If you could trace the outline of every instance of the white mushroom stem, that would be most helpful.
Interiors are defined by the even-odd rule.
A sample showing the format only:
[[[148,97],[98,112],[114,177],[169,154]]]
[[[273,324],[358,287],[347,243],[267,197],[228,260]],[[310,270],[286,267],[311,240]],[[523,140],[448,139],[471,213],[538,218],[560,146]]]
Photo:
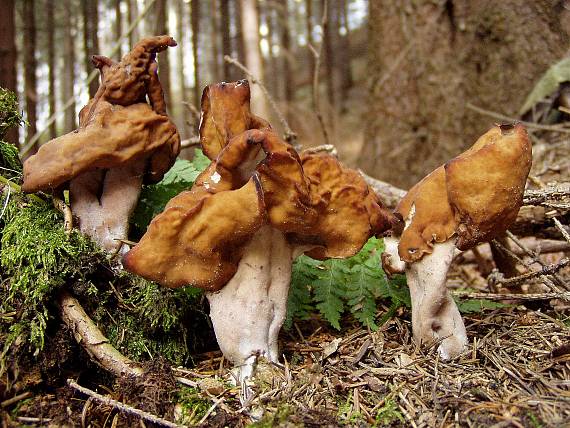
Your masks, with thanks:
[[[218,292],[210,292],[206,294],[210,304],[210,314],[219,346],[226,358],[239,368],[239,381],[244,382],[253,375],[255,362],[258,357],[264,357],[271,362],[278,363],[279,356],[278,347],[278,335],[285,319],[293,258],[296,254],[281,232],[269,226],[263,226],[255,235],[246,247],[236,273],[232,279]]]
[[[141,191],[146,160],[138,160],[128,165],[107,170],[96,170],[87,172],[70,181],[70,198],[72,210],[79,220],[79,227],[82,233],[91,237],[97,244],[111,253],[128,251],[128,247],[121,249],[124,244],[120,241],[128,239],[128,225],[129,219],[136,206]]]
[[[441,358],[445,360],[453,357],[464,351],[468,341],[465,327],[457,306],[447,290],[446,283],[447,273],[456,251],[455,240],[451,239],[443,243],[434,243],[433,252],[424,256],[418,261],[407,265],[399,258],[396,238],[386,238],[385,243],[386,257],[383,257],[384,262],[389,261],[393,271],[400,271],[404,266],[411,297],[412,311],[412,324],[414,339],[419,344],[427,344],[440,341],[438,349]]]

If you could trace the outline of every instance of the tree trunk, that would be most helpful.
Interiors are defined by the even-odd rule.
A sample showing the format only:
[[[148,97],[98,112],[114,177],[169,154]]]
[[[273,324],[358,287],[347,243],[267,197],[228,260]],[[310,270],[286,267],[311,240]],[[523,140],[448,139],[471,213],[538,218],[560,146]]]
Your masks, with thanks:
[[[13,0],[5,0],[2,5],[2,13],[0,13],[0,86],[15,92],[17,91],[17,79],[16,70],[17,54],[15,40],[15,6]],[[6,136],[7,141],[13,144],[18,144],[19,133],[17,126],[8,132]]]
[[[242,26],[244,30],[244,43],[246,50],[246,65],[253,75],[259,78],[263,75],[263,66],[259,42],[259,32],[251,30],[259,28],[258,15],[256,0],[240,0],[242,3]],[[268,104],[260,88],[256,85],[251,84],[251,101],[252,111],[264,118],[269,120],[269,111]]]
[[[30,140],[37,132],[37,104],[38,100],[36,70],[37,66],[36,55],[36,33],[35,10],[35,0],[23,0],[23,10],[24,32],[23,37],[24,67],[25,71],[24,78],[24,86],[26,106],[26,118],[28,122],[28,126],[26,134],[26,142]],[[36,144],[30,150],[29,155],[33,154],[38,149]]]
[[[505,0],[500,2],[449,0],[440,6],[429,1],[391,1],[369,1],[369,97],[365,135],[366,143],[360,157],[360,164],[369,174],[407,189],[429,172],[470,145],[493,124],[494,120],[468,109],[468,103],[515,117],[530,90],[547,68],[565,55],[569,45],[568,29],[561,26],[556,0],[539,0],[528,2]]]
[[[194,81],[193,96],[194,106],[199,109],[200,107],[201,90],[200,73],[200,66],[201,66],[198,55],[198,48],[200,29],[200,0],[191,0],[191,16],[192,38],[192,48],[194,71]]]
[[[168,57],[168,53],[166,51],[160,53],[157,55],[159,67],[159,77],[164,93],[165,100],[167,108],[167,111],[171,111],[172,107],[171,100],[170,77],[170,69]],[[155,12],[156,16],[155,35],[164,35],[168,34],[168,15],[167,0],[158,0],[155,4]]]
[[[127,0],[127,19],[129,27],[138,16],[138,11],[137,0]],[[138,32],[138,28],[134,28],[131,32],[128,37],[129,45],[129,50],[133,48],[134,44],[137,42],[139,37]]]
[[[291,50],[291,43],[289,19],[289,12],[288,3],[286,0],[282,6],[280,17],[282,18],[280,20],[282,31],[281,45],[282,49],[281,55],[282,61],[282,67],[284,87],[284,98],[287,104],[287,109],[288,111],[293,100],[295,88],[294,87],[294,80],[292,74],[291,60],[294,56]]]
[[[324,59],[323,63],[326,77],[325,79],[327,91],[327,100],[334,110],[336,110],[336,102],[337,98],[336,81],[335,75],[336,71],[335,51],[334,47],[337,46],[338,22],[336,18],[337,14],[336,5],[336,1],[322,0],[322,13],[327,15],[324,23],[323,34],[323,42],[324,44],[322,52]],[[327,11],[324,10],[326,4]]]
[[[227,55],[231,57],[232,55],[231,43],[230,26],[230,19],[229,0],[220,0],[221,29],[222,35],[222,57]],[[223,60],[223,73],[222,80],[228,81],[232,80],[231,77],[231,66],[232,65]]]
[[[63,104],[65,104],[72,99],[71,105],[65,110],[64,121],[64,133],[69,132],[76,128],[76,107],[74,99],[75,65],[75,52],[74,41],[72,31],[75,25],[71,8],[73,7],[70,0],[64,2],[64,24],[63,69],[61,73],[60,72]]]
[[[353,85],[353,81],[351,67],[350,33],[348,17],[348,0],[335,0],[337,3],[338,28],[336,29],[338,38],[338,48],[337,53],[339,69],[340,91],[341,109],[346,109],[343,101],[348,98],[348,92]],[[341,27],[344,31],[343,35],[338,33]]]
[[[242,2],[238,1],[234,3],[235,9],[235,20],[234,20],[236,28],[235,41],[238,59],[242,64],[245,63],[245,51],[243,30],[242,23]],[[236,75],[241,76],[242,74],[240,70]]]
[[[307,44],[314,47],[312,18],[313,16],[313,0],[305,0],[306,10],[306,26],[307,40]],[[312,82],[315,69],[316,61],[313,54],[309,53],[310,62],[308,82]]]
[[[269,49],[267,61],[266,60],[268,66],[265,70],[265,76],[259,76],[264,81],[270,92],[276,99],[280,99],[281,95],[278,63],[278,59],[275,54],[273,48],[275,44],[275,37],[278,33],[277,24],[277,15],[274,7],[266,4],[264,8],[260,8],[260,14],[265,18],[265,22],[268,30],[266,38],[268,47]]]
[[[121,0],[115,0],[114,2],[115,18],[114,25],[115,41],[120,40],[122,33],[122,21],[121,4]],[[122,57],[122,44],[123,43],[119,44],[116,56],[117,61],[120,61]],[[164,33],[159,33],[162,34]]]
[[[97,0],[81,0],[83,19],[83,41],[85,60],[85,69],[88,76],[94,69],[91,59],[92,55],[99,54],[98,31],[98,17]],[[90,99],[94,97],[98,87],[98,79],[93,79],[89,85],[89,93]]]
[[[211,60],[211,70],[212,80],[217,83],[220,79],[221,69],[220,70],[219,39],[218,35],[219,33],[219,23],[218,25],[219,17],[218,5],[218,0],[210,0],[210,37],[212,57]]]
[[[177,24],[177,39],[181,45],[179,49],[176,50],[177,56],[177,78],[179,87],[178,88],[179,92],[177,101],[180,107],[178,110],[180,119],[179,122],[183,129],[183,138],[187,137],[189,133],[187,122],[185,119],[186,111],[182,103],[187,101],[187,88],[185,80],[185,69],[184,67],[185,61],[183,45],[184,47],[184,4],[183,0],[176,0]]]
[[[55,76],[56,72],[55,51],[55,20],[54,16],[56,4],[56,0],[47,0],[46,6],[47,8],[47,28],[46,32],[47,36],[47,55],[48,77],[48,95],[49,117],[55,115],[56,111]],[[49,126],[49,138],[51,139],[55,138],[57,133],[56,126],[56,121],[53,121]]]

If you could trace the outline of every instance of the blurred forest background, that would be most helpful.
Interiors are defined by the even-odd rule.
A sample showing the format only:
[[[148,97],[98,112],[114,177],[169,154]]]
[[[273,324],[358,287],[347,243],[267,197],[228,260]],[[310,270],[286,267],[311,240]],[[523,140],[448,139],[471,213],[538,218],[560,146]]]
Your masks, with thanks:
[[[516,117],[529,91],[548,67],[568,54],[570,25],[568,1],[552,0],[521,1],[409,0],[2,0],[0,19],[0,85],[16,91],[29,126],[10,136],[11,141],[20,145],[22,156],[30,155],[41,143],[76,128],[78,111],[96,91],[99,79],[89,58],[96,53],[119,59],[142,37],[166,33],[175,37],[179,46],[159,56],[160,75],[170,112],[184,139],[195,135],[201,88],[210,83],[244,78],[244,73],[223,58],[227,55],[249,66],[248,53],[258,52],[263,64],[255,69],[305,147],[329,142],[336,145],[343,160],[375,176],[405,188],[470,144],[495,121],[479,109]],[[318,109],[324,118],[329,138],[323,137],[314,106],[314,64],[318,63]],[[279,128],[279,123],[273,116],[272,123]]]

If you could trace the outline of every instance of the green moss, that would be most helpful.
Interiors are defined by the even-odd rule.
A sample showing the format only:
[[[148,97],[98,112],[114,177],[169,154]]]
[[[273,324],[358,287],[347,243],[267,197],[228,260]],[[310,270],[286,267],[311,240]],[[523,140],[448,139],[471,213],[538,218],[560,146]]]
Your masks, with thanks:
[[[278,407],[276,411],[272,412],[266,412],[260,421],[248,425],[248,428],[270,428],[280,426],[284,424],[293,412],[292,407],[287,404],[283,404]]]
[[[11,127],[18,126],[25,123],[18,109],[16,94],[4,88],[0,88],[0,140],[2,140],[7,132]]]
[[[187,425],[196,425],[206,413],[212,404],[206,399],[203,398],[199,390],[195,388],[184,387],[179,390],[177,397],[177,401],[180,406],[182,411],[180,420],[177,422]]]
[[[0,262],[2,285],[0,291],[0,313],[16,313],[0,326],[0,337],[4,344],[2,352],[2,363],[13,345],[23,346],[35,355],[42,351],[47,323],[51,316],[49,309],[50,303],[54,300],[58,289],[68,282],[85,281],[85,275],[91,271],[93,266],[93,254],[97,254],[93,244],[76,231],[68,236],[64,231],[61,216],[49,203],[30,200],[22,195],[11,193],[7,202],[0,222]],[[0,373],[4,366],[0,365]]]
[[[405,419],[399,410],[397,405],[393,399],[386,399],[383,406],[380,408],[378,410],[375,417],[375,426],[388,426],[397,421],[405,424]]]

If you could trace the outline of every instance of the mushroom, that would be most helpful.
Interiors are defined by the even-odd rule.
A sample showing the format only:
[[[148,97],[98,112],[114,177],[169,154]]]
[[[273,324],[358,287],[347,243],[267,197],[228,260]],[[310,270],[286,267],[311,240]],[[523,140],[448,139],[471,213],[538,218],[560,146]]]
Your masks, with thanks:
[[[95,96],[80,112],[79,129],[45,143],[35,155],[28,158],[24,164],[24,182],[22,188],[25,192],[49,191],[58,192],[68,185],[72,209],[79,221],[80,230],[109,252],[119,251],[123,240],[127,239],[129,217],[136,206],[143,182],[150,183],[158,182],[172,165],[180,150],[180,138],[175,126],[167,116],[163,94],[157,73],[156,53],[164,50],[169,46],[176,46],[176,42],[170,36],[159,36],[142,39],[118,64],[103,56],[94,56],[92,60],[101,73],[101,84]]]
[[[304,156],[302,161],[293,148],[271,131],[248,130],[230,140],[207,170],[200,175],[192,189],[173,198],[162,213],[155,218],[140,241],[122,260],[127,270],[170,287],[193,285],[205,289],[210,305],[210,315],[219,345],[225,357],[240,369],[238,379],[241,383],[253,375],[256,360],[259,356],[278,364],[278,335],[284,321],[293,260],[304,251],[321,258],[353,256],[360,249],[371,235],[381,233],[389,227],[392,215],[381,206],[364,181],[356,172],[344,169],[332,156]],[[243,165],[260,146],[265,157],[250,171],[244,171]]]
[[[522,204],[523,194],[532,159],[532,148],[525,129],[522,125],[497,125],[480,137],[471,148],[435,170],[413,187],[396,207],[396,213],[406,221],[403,231],[385,239],[385,251],[382,256],[383,269],[389,274],[405,272],[410,290],[412,305],[412,322],[414,338],[419,344],[440,341],[438,351],[442,359],[452,358],[464,350],[468,342],[465,326],[457,307],[446,288],[446,275],[456,251],[462,251],[500,235],[513,223]]]

